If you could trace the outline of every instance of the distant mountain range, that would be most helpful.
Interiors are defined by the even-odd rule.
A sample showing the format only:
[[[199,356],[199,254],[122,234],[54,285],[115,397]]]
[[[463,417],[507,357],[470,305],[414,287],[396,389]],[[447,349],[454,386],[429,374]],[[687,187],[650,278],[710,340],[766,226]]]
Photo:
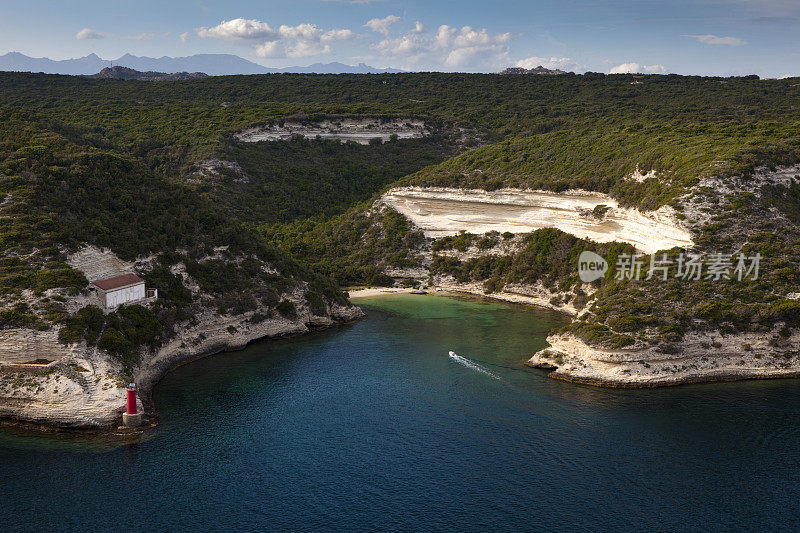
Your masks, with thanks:
[[[363,63],[354,66],[336,62],[324,64],[317,63],[304,67],[269,68],[231,54],[200,54],[183,57],[171,57],[165,56],[157,58],[135,56],[128,54],[113,60],[105,60],[93,53],[80,58],[60,60],[54,60],[47,58],[33,58],[18,52],[10,52],[0,56],[0,71],[38,72],[56,74],[81,75],[93,75],[112,65],[130,68],[141,72],[174,73],[199,72],[213,76],[224,75],[276,73],[284,72],[303,73],[369,73],[404,72],[396,69],[381,69],[369,66]]]
[[[542,66],[538,66],[532,69],[527,69],[520,67],[509,67],[500,72],[500,74],[523,74],[546,75],[556,75],[567,74],[567,72],[557,69],[548,69]]]
[[[99,73],[89,76],[90,78],[111,79],[152,81],[177,81],[193,79],[208,78],[207,74],[201,72],[187,73],[189,72],[167,73],[150,71],[144,72],[121,66],[103,68]]]

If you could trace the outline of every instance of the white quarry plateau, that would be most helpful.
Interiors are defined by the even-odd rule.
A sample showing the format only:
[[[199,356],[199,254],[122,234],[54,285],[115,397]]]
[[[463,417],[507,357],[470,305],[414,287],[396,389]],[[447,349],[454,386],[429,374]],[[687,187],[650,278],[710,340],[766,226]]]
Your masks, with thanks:
[[[571,190],[559,193],[544,191],[505,189],[494,191],[410,187],[393,189],[382,196],[381,201],[407,217],[430,237],[453,235],[463,231],[480,235],[489,231],[526,233],[545,228],[555,228],[580,238],[585,238],[598,242],[627,242],[646,254],[675,247],[689,247],[693,245],[691,234],[677,219],[672,208],[665,206],[655,211],[643,212],[636,209],[620,207],[615,199],[605,194],[580,190]],[[592,212],[599,205],[608,208],[598,216]]]
[[[286,121],[281,125],[260,126],[247,129],[235,135],[236,139],[243,142],[250,142],[288,140],[294,135],[300,135],[306,138],[338,139],[344,142],[351,141],[364,145],[377,138],[384,142],[390,140],[394,134],[399,139],[419,138],[430,134],[423,121],[412,119],[399,119],[387,122],[376,119],[357,119],[325,120],[317,122]]]

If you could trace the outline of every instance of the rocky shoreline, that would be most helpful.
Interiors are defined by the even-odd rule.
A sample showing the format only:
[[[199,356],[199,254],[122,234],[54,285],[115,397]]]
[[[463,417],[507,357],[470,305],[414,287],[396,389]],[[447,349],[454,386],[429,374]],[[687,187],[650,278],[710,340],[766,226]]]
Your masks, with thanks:
[[[778,333],[780,327],[769,334],[750,333],[722,335],[718,332],[689,333],[673,355],[664,353],[653,347],[613,350],[594,347],[572,334],[554,334],[546,339],[551,346],[536,353],[525,363],[529,366],[549,370],[549,377],[574,383],[613,388],[652,388],[695,383],[800,377],[800,353],[795,348],[800,338],[783,338]]]
[[[134,371],[133,380],[137,385],[139,404],[145,416],[143,428],[132,430],[120,427],[125,383],[119,380],[109,383],[110,377],[118,373],[108,356],[95,348],[71,346],[60,362],[47,372],[38,371],[29,375],[5,373],[16,381],[36,379],[36,388],[10,392],[6,382],[0,382],[0,424],[27,431],[102,435],[125,439],[157,425],[158,413],[152,399],[153,388],[169,372],[180,366],[217,353],[244,349],[251,342],[288,337],[354,322],[364,317],[363,311],[355,305],[342,306],[333,304],[327,306],[327,316],[315,316],[306,308],[300,308],[295,318],[276,317],[253,324],[251,313],[238,316],[218,315],[210,311],[199,318],[195,326],[186,327],[155,352],[143,354],[142,362]],[[800,353],[792,348],[800,343],[800,338],[782,338],[779,324],[771,333],[722,335],[717,332],[688,334],[677,353],[664,353],[653,347],[611,350],[596,347],[571,334],[555,334],[548,337],[549,346],[533,355],[526,365],[547,370],[550,378],[578,384],[620,389],[653,388],[695,383],[800,377]],[[536,287],[517,287],[502,293],[486,294],[479,285],[459,284],[449,280],[440,280],[438,295],[467,294],[554,310],[574,317],[575,310],[549,304],[549,296]],[[364,291],[353,297],[383,294],[379,291]]]
[[[0,425],[38,431],[89,434],[129,434],[120,428],[126,381],[119,377],[120,369],[106,354],[96,348],[84,346],[64,348],[63,358],[48,372],[0,374]],[[301,308],[294,319],[278,317],[254,323],[252,319],[258,311],[237,316],[225,316],[209,312],[198,318],[196,326],[181,328],[177,335],[153,353],[142,353],[142,361],[133,371],[132,381],[137,385],[139,407],[144,415],[143,430],[157,423],[157,410],[152,401],[152,390],[165,375],[177,367],[220,352],[241,350],[254,341],[289,337],[354,322],[365,316],[358,306],[329,304],[326,316],[315,316],[306,308]]]

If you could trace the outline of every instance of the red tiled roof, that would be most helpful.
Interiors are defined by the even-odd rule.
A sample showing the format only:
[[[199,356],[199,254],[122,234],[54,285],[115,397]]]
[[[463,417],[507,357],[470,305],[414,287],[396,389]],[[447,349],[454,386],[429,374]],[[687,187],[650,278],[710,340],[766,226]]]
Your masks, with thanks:
[[[129,273],[101,280],[93,281],[92,284],[105,291],[116,289],[133,285],[144,282],[145,281],[135,274]]]

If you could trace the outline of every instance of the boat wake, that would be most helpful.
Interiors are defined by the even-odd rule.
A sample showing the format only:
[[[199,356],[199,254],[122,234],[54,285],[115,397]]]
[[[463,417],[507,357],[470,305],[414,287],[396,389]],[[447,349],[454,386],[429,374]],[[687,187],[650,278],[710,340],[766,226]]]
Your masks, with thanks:
[[[470,369],[484,374],[493,378],[493,379],[500,380],[499,376],[485,368],[479,364],[467,358],[458,355],[454,352],[450,350],[449,355],[450,359]]]

